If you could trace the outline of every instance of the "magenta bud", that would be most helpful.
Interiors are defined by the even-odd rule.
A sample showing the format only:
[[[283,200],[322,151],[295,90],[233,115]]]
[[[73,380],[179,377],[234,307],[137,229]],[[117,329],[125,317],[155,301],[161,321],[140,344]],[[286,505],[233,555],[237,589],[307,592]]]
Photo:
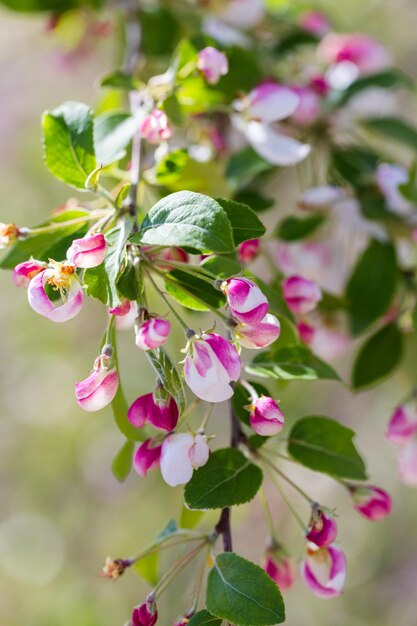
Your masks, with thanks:
[[[29,260],[21,263],[16,266],[13,271],[13,281],[17,287],[23,287],[28,288],[30,282],[37,274],[46,269],[46,264],[35,260]]]
[[[115,307],[109,309],[109,314],[114,315],[118,317],[123,317],[129,314],[131,310],[132,302],[125,298],[121,300],[121,304]]]
[[[74,240],[67,252],[67,257],[69,261],[79,268],[92,268],[101,264],[106,256],[107,244],[104,236],[99,233]]]
[[[166,114],[161,109],[154,109],[152,112],[145,116],[140,126],[140,131],[143,137],[151,144],[157,144],[172,138],[172,131]]]
[[[141,477],[145,477],[148,471],[158,467],[160,463],[162,445],[154,442],[153,439],[149,439],[141,444],[136,453],[134,459],[133,464],[136,471]]]
[[[296,578],[296,570],[294,560],[286,555],[280,550],[273,551],[267,551],[264,567],[265,571],[276,584],[281,591],[286,591],[292,587]]]
[[[261,396],[252,402],[250,416],[250,425],[257,434],[264,436],[270,436],[278,434],[284,428],[284,416],[277,404],[271,397]]]
[[[257,285],[251,280],[244,278],[230,278],[222,283],[221,288],[227,299],[230,310],[234,318],[243,323],[252,324],[256,324],[260,323],[268,312],[268,300]]]
[[[220,79],[220,78],[228,73],[228,60],[225,54],[221,52],[212,46],[208,46],[198,52],[197,69],[201,71],[209,84],[216,84]]]
[[[326,547],[333,543],[337,536],[337,525],[333,517],[325,514],[321,508],[313,508],[309,528],[306,537],[307,539],[319,547]]]
[[[75,384],[75,390],[76,400],[80,407],[87,411],[98,411],[111,403],[115,396],[119,385],[118,373],[116,368],[109,368],[110,356],[103,354],[96,359],[93,370],[89,376],[82,381]]]
[[[286,279],[285,279],[282,285],[284,298],[290,311],[296,315],[304,315],[312,311],[316,306],[323,296],[321,290],[317,284],[300,276],[292,276]]]
[[[155,603],[147,601],[136,607],[133,611],[131,621],[133,626],[154,626],[157,621],[158,615]]]
[[[135,325],[136,345],[137,347],[146,351],[155,349],[163,345],[166,341],[170,333],[171,325],[169,321],[162,318],[151,318],[140,324]]]
[[[387,440],[396,445],[402,445],[408,441],[417,431],[417,412],[416,407],[412,402],[407,404],[399,405],[395,410],[391,417],[386,430],[386,435]]]
[[[373,486],[366,485],[368,486],[350,486],[349,489],[352,496],[354,509],[364,517],[371,521],[375,521],[383,519],[389,515],[392,509],[392,500],[390,495],[383,489]]]
[[[260,250],[261,242],[260,238],[255,238],[243,242],[239,245],[238,250],[238,255],[239,259],[243,264],[247,264],[253,261],[258,255]]]
[[[233,330],[234,334],[238,343],[244,347],[250,349],[256,349],[265,348],[277,340],[280,334],[280,323],[277,317],[269,313],[257,324],[247,324],[239,323]]]
[[[146,422],[150,422],[154,427],[161,430],[170,431],[174,430],[177,424],[179,415],[178,407],[173,397],[168,396],[167,399],[156,396],[154,392],[138,397],[128,410],[128,418],[132,425],[140,429]]]

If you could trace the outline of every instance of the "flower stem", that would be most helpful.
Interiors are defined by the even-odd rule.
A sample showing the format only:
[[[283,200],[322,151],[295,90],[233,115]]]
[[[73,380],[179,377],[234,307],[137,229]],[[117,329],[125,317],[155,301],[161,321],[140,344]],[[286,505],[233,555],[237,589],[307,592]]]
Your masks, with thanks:
[[[172,581],[175,578],[188,566],[207,544],[207,539],[196,546],[177,561],[164,575],[157,584],[152,593],[152,595],[155,599],[162,594]]]
[[[267,522],[269,533],[272,540],[277,543],[272,515],[268,502],[266,497],[264,487],[263,489],[262,485],[258,493],[259,498],[264,512],[265,518]]]
[[[150,272],[146,268],[146,274],[152,285],[159,295],[161,297],[183,329],[187,337],[189,337],[191,329],[189,327],[171,304],[168,299],[163,292],[158,286],[154,280]]]
[[[308,496],[309,495],[305,492],[295,483],[284,473],[271,462],[265,455],[261,453],[261,458],[268,464],[270,468],[282,478],[289,484],[311,505],[314,503],[314,500]]]
[[[279,482],[276,480],[274,475],[270,471],[270,478],[272,482],[277,489],[288,508],[297,522],[300,526],[303,531],[303,533],[307,533],[307,528],[304,523],[301,517],[298,513],[289,499],[286,493],[283,489]]]

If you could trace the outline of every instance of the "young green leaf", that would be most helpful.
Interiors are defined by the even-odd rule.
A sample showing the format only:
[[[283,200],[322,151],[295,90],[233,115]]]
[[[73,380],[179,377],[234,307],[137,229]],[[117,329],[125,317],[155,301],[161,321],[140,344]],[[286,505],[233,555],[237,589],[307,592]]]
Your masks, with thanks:
[[[223,619],[215,617],[206,610],[201,610],[193,616],[189,622],[188,621],[188,626],[221,626]]]
[[[324,221],[324,216],[314,215],[306,218],[299,218],[291,216],[284,218],[279,224],[275,233],[278,238],[285,241],[296,241],[307,237],[317,230],[321,226]]]
[[[359,259],[348,282],[346,293],[351,319],[352,332],[357,335],[366,330],[387,311],[392,301],[397,284],[398,272],[395,249],[392,244],[372,241]]]
[[[288,453],[295,459],[307,467],[313,470],[342,478],[361,480],[366,479],[365,465],[352,441],[355,434],[352,430],[327,417],[315,416],[309,416],[301,419],[295,423],[289,435]]]
[[[197,273],[189,273],[185,267],[185,271],[181,270],[172,270],[165,278],[166,291],[183,306],[192,310],[205,311],[215,308],[217,309],[225,305],[225,298],[221,291],[217,290],[206,280],[199,277]],[[208,273],[201,269],[201,275],[212,278]]]
[[[125,481],[131,471],[133,459],[134,449],[134,442],[127,439],[115,456],[112,461],[111,467],[113,474],[118,481],[121,482]]]
[[[277,350],[270,350],[257,355],[250,364],[246,366],[246,371],[250,374],[265,378],[271,377],[276,379],[289,380],[299,379],[306,380],[324,379],[333,380],[340,380],[339,376],[330,365],[326,363],[317,357],[306,347],[299,345],[290,345]]]
[[[186,484],[184,495],[186,504],[192,509],[216,509],[245,503],[253,499],[262,483],[262,470],[252,463],[238,450],[230,448],[214,451],[210,456],[208,461],[205,465],[194,472],[191,481]]]
[[[353,368],[352,379],[352,386],[354,390],[358,391],[371,385],[376,384],[388,376],[397,366],[401,360],[403,353],[403,337],[398,327],[394,324],[389,324],[380,329],[365,341],[361,347],[356,357]]]
[[[232,257],[224,256],[211,255],[202,260],[200,267],[211,273],[214,277],[224,279],[240,274],[242,271],[242,265]]]
[[[285,608],[281,594],[277,586],[262,568],[232,552],[220,553],[216,558],[208,579],[206,598],[206,605],[209,612],[218,617],[228,621],[237,626],[271,626],[281,623],[285,620]]]
[[[405,145],[415,151],[417,150],[417,129],[405,120],[394,117],[376,117],[364,120],[363,124],[368,129]]]
[[[87,105],[77,102],[67,102],[50,112],[45,112],[42,119],[43,135],[43,149],[45,164],[54,176],[65,183],[86,192],[85,184],[88,177],[97,166],[93,141],[93,114]]]
[[[260,237],[265,234],[266,229],[253,210],[247,205],[231,200],[216,198],[217,202],[222,206],[228,217],[232,226],[234,242],[235,242],[236,246],[246,240]]]
[[[119,111],[110,111],[96,117],[94,121],[94,143],[97,162],[104,166],[108,165],[122,158],[126,155],[126,149],[139,126],[138,119],[127,113]]]
[[[345,90],[341,91],[336,100],[337,107],[345,104],[358,94],[370,88],[380,88],[393,90],[394,89],[404,87],[412,89],[413,83],[407,75],[395,68],[390,68],[379,72],[360,77],[349,85]]]
[[[260,174],[271,170],[272,166],[255,152],[250,146],[241,151],[232,155],[227,165],[226,176],[231,187],[235,189],[247,184],[251,179]]]
[[[209,197],[199,193],[184,191],[171,194],[162,199],[154,205],[144,219],[140,231],[132,236],[131,240],[136,243],[167,246],[188,246],[204,252],[231,252],[234,248],[232,228],[227,215],[218,202]]]
[[[178,406],[180,414],[182,413],[185,407],[185,396],[182,381],[176,368],[163,348],[158,348],[158,349],[146,351],[146,355],[160,380],[164,388],[175,400]]]

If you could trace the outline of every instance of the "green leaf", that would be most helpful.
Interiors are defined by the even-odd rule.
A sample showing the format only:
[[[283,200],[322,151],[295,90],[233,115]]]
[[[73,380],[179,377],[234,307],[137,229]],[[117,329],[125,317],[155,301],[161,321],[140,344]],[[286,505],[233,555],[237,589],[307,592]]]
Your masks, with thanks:
[[[203,260],[200,266],[209,272],[214,276],[220,279],[225,279],[240,274],[242,271],[242,265],[233,258],[226,256],[222,256],[210,255]]]
[[[182,413],[185,407],[185,396],[182,382],[177,370],[163,348],[158,348],[158,349],[146,351],[146,355],[160,380],[164,388],[176,401],[180,414]]]
[[[173,270],[165,276],[165,281],[167,292],[183,306],[189,309],[199,311],[205,311],[209,310],[213,307],[217,309],[225,305],[226,300],[222,292],[213,287],[211,284],[196,274],[180,270]],[[205,272],[201,274],[211,278],[213,277]]]
[[[179,24],[174,14],[166,8],[152,7],[142,9],[138,15],[138,19],[140,22],[142,35],[141,50],[144,55],[161,55],[168,54],[172,51],[178,40],[180,32]]]
[[[417,303],[416,303],[412,312],[412,322],[414,334],[416,334],[417,336]]]
[[[163,109],[168,117],[172,122],[175,126],[181,126],[183,122],[183,117],[182,110],[177,97],[175,93],[171,93],[163,102]]]
[[[158,534],[156,538],[156,542],[161,542],[161,541],[166,539],[171,536],[176,534],[179,529],[177,523],[175,519],[169,519],[164,528]]]
[[[227,74],[221,78],[215,88],[226,93],[229,99],[234,99],[237,92],[246,92],[257,86],[262,79],[262,72],[255,54],[250,50],[238,47],[228,47],[227,54],[229,68]]]
[[[155,586],[157,584],[159,576],[159,553],[155,551],[142,558],[135,562],[132,568],[145,582],[151,586]]]
[[[188,621],[188,626],[221,626],[223,619],[215,617],[206,610],[201,610],[193,616],[189,622]]]
[[[121,482],[125,481],[131,471],[133,459],[134,449],[134,444],[132,440],[127,440],[122,446],[115,456],[112,461],[111,467],[113,474],[118,481]]]
[[[231,156],[231,157],[227,165],[226,176],[231,187],[235,189],[248,182],[256,176],[264,172],[270,171],[273,169],[270,163],[261,158],[250,146],[241,151]]]
[[[125,112],[115,111],[111,111],[98,116],[94,119],[94,144],[97,162],[103,166],[108,165],[123,158],[126,154],[126,149],[139,126],[139,120]]]
[[[347,284],[346,297],[351,318],[352,334],[357,335],[366,330],[387,311],[392,301],[397,284],[398,272],[395,249],[391,243],[382,243],[378,241],[372,241],[359,259]]]
[[[120,277],[117,282],[117,289],[120,294],[125,297],[129,300],[133,301],[137,301],[142,291],[142,286],[140,283],[136,270],[132,263],[128,262]]]
[[[249,239],[258,238],[265,234],[266,231],[265,227],[251,208],[244,204],[231,200],[216,198],[217,201],[225,211],[229,219],[232,226],[234,242],[236,246]]]
[[[32,257],[41,261],[46,261],[50,258],[61,261],[66,257],[66,253],[71,244],[73,239],[83,236],[88,228],[89,220],[89,212],[84,209],[66,209],[51,217],[50,220],[39,225],[35,228],[43,228],[48,227],[48,231],[19,240],[11,249],[6,252],[0,262],[0,269],[13,269],[17,264],[25,261]]]
[[[349,85],[349,86],[338,95],[336,102],[337,106],[341,106],[344,105],[356,95],[370,88],[394,89],[403,87],[412,88],[413,84],[412,80],[406,74],[395,68],[391,68],[372,74],[362,76]]]
[[[235,414],[242,422],[249,426],[250,424],[249,418],[250,412],[243,407],[250,405],[250,395],[247,389],[239,382],[234,387],[234,393],[232,397],[232,406]],[[253,381],[248,381],[258,394],[268,396],[270,395],[269,390],[261,384]]]
[[[363,480],[367,478],[364,463],[352,441],[355,434],[352,430],[327,417],[315,416],[309,416],[301,419],[295,423],[289,435],[288,451],[291,456],[305,466],[313,470],[341,478]]]
[[[128,91],[132,91],[137,90],[139,86],[139,82],[136,80],[129,74],[124,73],[122,70],[117,70],[106,74],[101,77],[100,82],[100,87],[110,87],[114,89],[123,89]]]
[[[188,246],[204,252],[231,252],[234,248],[233,236],[230,222],[225,212],[219,204],[211,198],[199,193],[183,191],[171,194],[162,199],[152,207],[142,223],[140,231],[131,237],[132,242],[151,245],[174,246]]]
[[[75,0],[1,0],[0,3],[12,10],[20,12],[43,12],[62,13],[75,7],[80,3]]]
[[[305,380],[327,379],[330,380],[340,380],[339,376],[330,365],[326,363],[317,357],[306,347],[298,345],[284,347],[277,350],[270,350],[257,355],[250,364],[246,366],[246,371],[250,374],[267,378],[271,377],[280,380],[292,380],[296,379]]]
[[[380,158],[378,154],[368,149],[353,146],[349,147],[334,147],[331,154],[331,168],[335,176],[338,181],[347,182],[356,188],[361,187],[365,184],[368,184],[370,178],[373,177],[375,169]]]
[[[85,183],[90,173],[98,167],[94,151],[93,136],[93,113],[86,104],[75,102],[67,102],[50,112],[45,112],[42,119],[43,135],[43,151],[45,164],[54,176],[65,183],[85,192]]]
[[[186,505],[192,509],[216,509],[245,503],[253,499],[262,483],[262,472],[259,467],[250,462],[238,449],[226,448],[213,452],[206,464],[193,473],[193,477],[186,485],[184,494]]]
[[[368,129],[389,138],[397,141],[407,146],[413,150],[417,150],[417,129],[409,123],[404,120],[394,117],[378,117],[374,118],[369,118],[363,121],[364,126]]]
[[[320,39],[316,35],[301,28],[296,28],[292,27],[290,31],[282,36],[279,40],[278,44],[274,47],[274,52],[279,55],[287,54],[296,51],[300,46],[311,45],[316,45]]]
[[[295,241],[306,238],[317,230],[324,222],[324,216],[314,215],[306,218],[299,218],[291,216],[283,219],[278,226],[275,233],[278,238],[287,241]]]
[[[274,198],[268,198],[263,196],[258,192],[254,190],[250,189],[246,189],[240,191],[235,194],[234,199],[236,201],[247,205],[253,210],[258,213],[262,212],[272,207],[276,202]]]
[[[285,608],[281,594],[277,586],[262,568],[232,552],[218,554],[208,578],[206,598],[206,605],[209,612],[238,626],[271,626],[281,623],[285,620]]]
[[[191,510],[184,505],[183,505],[181,509],[180,520],[180,524],[181,528],[186,529],[194,529],[199,523],[204,514],[204,511],[196,510]]]
[[[111,307],[117,307],[120,303],[120,299],[117,290],[117,283],[122,266],[125,260],[126,249],[126,244],[133,225],[133,218],[125,218],[105,236],[108,245],[107,252],[104,262],[100,265],[86,270],[84,276],[84,283],[87,288],[87,292],[89,296],[99,299],[105,305]]]
[[[352,387],[356,391],[377,383],[388,376],[397,366],[401,360],[403,353],[403,337],[398,327],[394,324],[389,324],[379,330],[365,341],[361,347],[356,357],[353,368],[352,379]]]

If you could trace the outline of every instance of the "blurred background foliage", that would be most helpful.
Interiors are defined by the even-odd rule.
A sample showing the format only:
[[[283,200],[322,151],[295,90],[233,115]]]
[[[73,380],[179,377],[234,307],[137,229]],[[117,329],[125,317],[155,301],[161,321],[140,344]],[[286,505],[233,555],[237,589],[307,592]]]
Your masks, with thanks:
[[[122,442],[109,411],[89,415],[78,409],[73,397],[73,383],[87,375],[98,348],[104,322],[102,308],[90,300],[82,315],[62,327],[34,314],[27,305],[25,291],[13,288],[10,273],[0,273],[0,319],[2,332],[0,371],[0,467],[1,471],[0,558],[1,599],[0,623],[9,626],[91,626],[95,624],[123,625],[133,606],[144,597],[146,585],[131,572],[114,584],[100,579],[98,574],[106,556],[125,557],[146,546],[169,517],[181,514],[180,491],[168,489],[156,473],[143,480],[132,474],[125,484],[118,484],[110,471],[110,461]],[[344,387],[329,383],[314,383],[298,382],[278,390],[289,421],[306,414],[327,414],[351,425],[358,433],[358,444],[368,458],[371,478],[394,494],[394,512],[386,522],[372,525],[351,511],[349,499],[326,478],[288,468],[301,482],[305,481],[316,498],[338,508],[340,539],[348,557],[349,571],[345,595],[329,602],[317,599],[299,583],[286,594],[288,626],[339,626],[411,626],[415,623],[415,582],[417,578],[417,493],[396,480],[393,449],[384,441],[384,429],[391,411],[413,383],[410,372],[415,371],[415,354],[409,354],[409,367],[376,390],[353,396]],[[113,69],[120,54],[113,38],[99,38],[93,50],[70,62],[61,47],[82,35],[76,21],[66,24],[59,52],[42,16],[19,15],[0,9],[0,129],[2,220],[34,225],[67,199],[67,190],[48,173],[42,162],[39,123],[43,109],[52,109],[67,98],[97,105],[100,94],[95,77]],[[364,31],[380,39],[393,53],[396,64],[416,79],[417,40],[412,25],[417,22],[416,0],[327,0],[312,6],[328,13],[338,30]],[[262,558],[266,528],[258,503],[240,508],[234,521],[236,550],[257,562]],[[135,348],[130,332],[124,333],[121,343],[126,389],[131,400],[149,389],[153,381],[152,373]],[[279,496],[269,492],[277,524],[285,542],[300,549],[298,535]],[[191,598],[182,580],[164,597],[171,614],[181,613]],[[225,416],[218,410],[215,429],[221,431]],[[291,0],[290,7],[311,8],[312,4]],[[286,6],[285,0],[269,0],[270,6]],[[338,367],[342,374],[349,370],[349,363],[341,362]],[[160,624],[168,624],[162,605]],[[210,527],[212,519],[203,521]]]

